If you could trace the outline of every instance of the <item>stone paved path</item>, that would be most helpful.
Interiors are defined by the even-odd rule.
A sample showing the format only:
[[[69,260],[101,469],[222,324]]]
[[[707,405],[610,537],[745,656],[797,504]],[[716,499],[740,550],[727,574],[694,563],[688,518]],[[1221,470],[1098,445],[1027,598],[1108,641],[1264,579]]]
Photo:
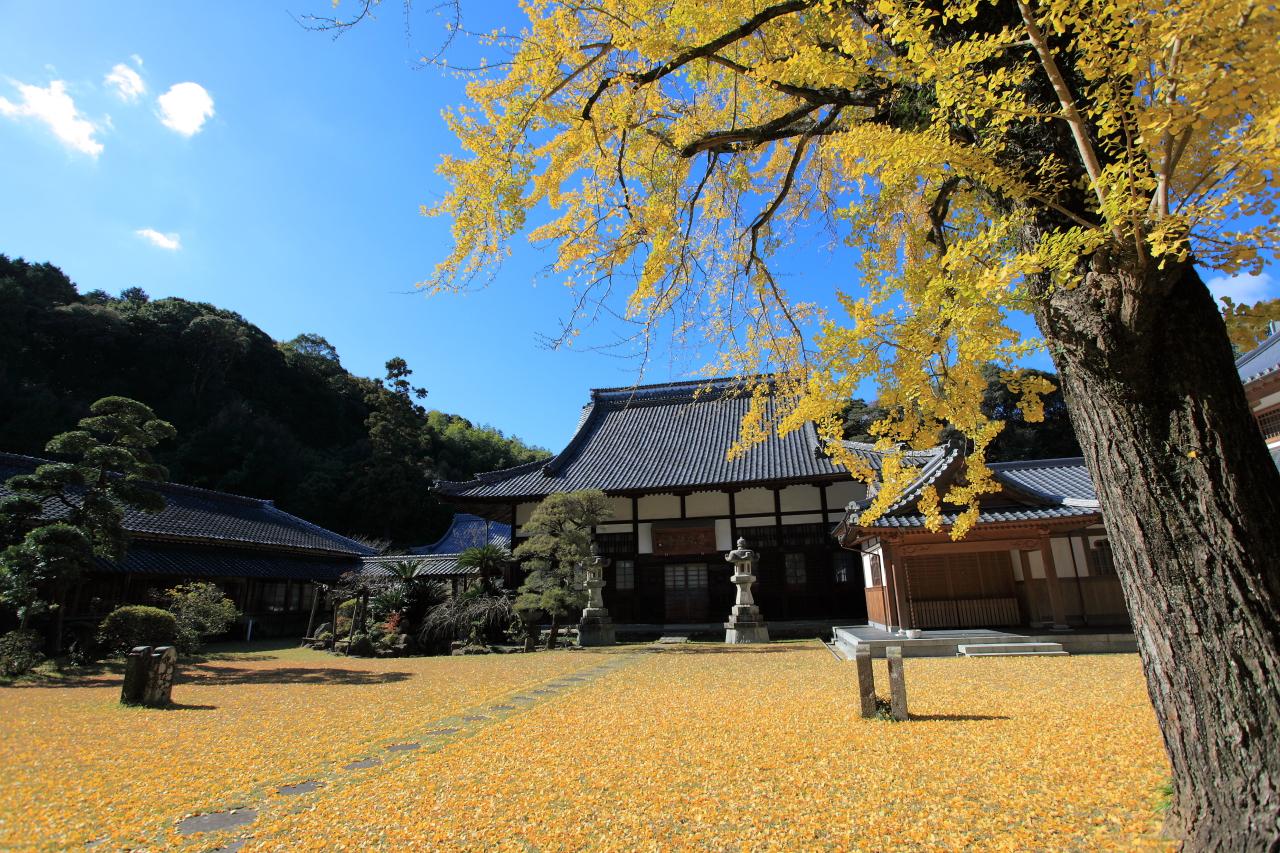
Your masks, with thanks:
[[[403,733],[378,751],[302,778],[285,781],[241,802],[234,808],[187,816],[177,822],[178,834],[185,836],[195,836],[245,824],[250,828],[260,812],[267,808],[306,809],[306,794],[317,790],[330,791],[353,779],[365,779],[370,772],[389,772],[393,759],[408,760],[444,749],[451,744],[477,735],[493,724],[533,709],[546,702],[587,685],[606,675],[636,663],[646,655],[643,651],[610,654],[596,665],[497,697],[492,700],[431,721],[417,733]],[[213,849],[213,853],[238,850],[250,840],[249,835],[229,840],[221,839],[224,845]],[[287,805],[276,795],[281,795],[294,802]]]

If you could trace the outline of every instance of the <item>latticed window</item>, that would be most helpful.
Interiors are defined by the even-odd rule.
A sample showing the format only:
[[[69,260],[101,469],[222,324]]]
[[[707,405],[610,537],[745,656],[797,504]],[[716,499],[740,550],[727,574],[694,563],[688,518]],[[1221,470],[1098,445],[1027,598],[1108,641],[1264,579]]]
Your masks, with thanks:
[[[1265,438],[1271,439],[1280,435],[1280,409],[1276,409],[1262,414],[1257,417],[1259,426]]]
[[[1093,560],[1094,573],[1098,576],[1116,576],[1112,550],[1108,539],[1100,539],[1094,543],[1091,549]]]
[[[869,556],[871,587],[880,587],[884,586],[881,558],[878,554],[873,554]]]
[[[856,556],[851,552],[842,550],[833,553],[832,558],[833,578],[836,583],[848,583],[855,570],[854,560]]]
[[[784,557],[785,581],[788,586],[804,586],[807,582],[807,573],[804,553],[786,553]]]
[[[618,590],[633,590],[635,585],[634,570],[634,561],[630,560],[617,560],[615,563],[615,588]]]
[[[622,555],[628,556],[633,555],[637,552],[635,534],[627,532],[620,533],[597,533],[594,538],[600,553],[607,556]]]

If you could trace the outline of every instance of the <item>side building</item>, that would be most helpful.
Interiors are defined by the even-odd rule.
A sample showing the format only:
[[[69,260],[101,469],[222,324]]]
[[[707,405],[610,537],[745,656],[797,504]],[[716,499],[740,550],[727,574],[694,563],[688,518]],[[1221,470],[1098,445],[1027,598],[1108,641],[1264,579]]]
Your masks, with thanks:
[[[571,442],[552,459],[485,474],[466,482],[440,482],[436,488],[447,501],[470,513],[514,527],[510,546],[519,544],[519,530],[542,499],[551,494],[589,488],[600,489],[610,498],[614,517],[596,530],[596,540],[607,559],[605,599],[615,622],[650,625],[722,623],[732,604],[731,568],[722,557],[740,536],[761,555],[754,594],[770,624],[787,621],[850,622],[867,618],[859,556],[838,546],[830,531],[844,517],[846,504],[864,497],[866,489],[826,457],[812,423],[783,437],[772,437],[731,461],[725,456],[750,405],[737,380],[723,379],[593,390]]]
[[[943,495],[950,484],[964,476],[965,458],[960,445],[943,446],[913,454],[919,473],[903,494],[880,518],[865,525],[860,521],[868,500],[853,502],[834,533],[843,546],[861,553],[869,625],[886,630],[1025,627],[1050,629],[1124,627],[1129,621],[1095,490],[1082,458],[1032,460],[990,464],[1002,491],[981,497],[978,521],[961,541],[952,541],[949,534],[961,507],[942,507],[942,529],[930,532],[919,504],[925,488],[932,485]]]
[[[1273,461],[1280,467],[1280,332],[1280,324],[1273,322],[1269,330],[1270,334],[1259,346],[1237,358],[1236,365],[1250,406],[1257,420]]]
[[[67,629],[97,624],[112,608],[127,603],[154,603],[151,594],[191,580],[216,582],[254,626],[256,636],[302,636],[318,584],[332,584],[344,573],[360,570],[361,559],[375,552],[365,545],[287,513],[266,500],[165,482],[154,487],[165,498],[165,509],[155,514],[126,510],[124,525],[131,540],[125,557],[119,564],[104,561],[71,591],[67,604]],[[48,460],[0,452],[0,499],[11,494],[3,485],[13,475],[29,473]]]

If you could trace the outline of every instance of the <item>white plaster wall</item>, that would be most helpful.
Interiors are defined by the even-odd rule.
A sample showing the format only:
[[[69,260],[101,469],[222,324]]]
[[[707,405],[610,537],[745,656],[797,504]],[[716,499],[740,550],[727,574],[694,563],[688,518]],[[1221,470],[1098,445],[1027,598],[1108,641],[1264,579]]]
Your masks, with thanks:
[[[758,488],[742,490],[735,495],[735,514],[760,513],[771,513],[775,511],[773,491],[769,489]]]
[[[827,485],[827,501],[829,510],[843,510],[848,503],[855,500],[862,500],[866,494],[866,487],[864,483],[850,480]]]
[[[638,540],[637,545],[637,551],[641,554],[653,554],[652,533],[652,523],[640,523],[637,527]]]
[[[823,521],[823,517],[821,513],[806,513],[803,514],[787,516],[787,515],[782,516],[782,525],[789,525],[811,523],[819,523]]]
[[[691,517],[727,516],[729,511],[728,495],[723,492],[696,492],[687,496],[685,500],[686,516]]]
[[[780,492],[780,503],[782,512],[789,512],[821,509],[821,493],[818,487],[807,485],[794,485],[783,488]]]
[[[611,497],[607,499],[608,504],[613,511],[612,520],[619,521],[630,520],[632,507],[631,498],[627,497]]]
[[[1085,552],[1085,537],[1081,536],[1071,536],[1070,540],[1075,558],[1079,576],[1089,576],[1089,564]]]
[[[862,556],[862,567],[864,575],[864,588],[872,588],[871,563],[871,559],[872,555],[881,556],[883,574],[885,569],[879,545],[866,549]]]
[[[534,509],[539,503],[522,503],[517,505],[516,510],[516,521],[517,525],[522,525],[528,521]]]
[[[675,495],[648,495],[640,498],[638,502],[638,514],[640,519],[668,519],[680,517],[680,498]]]
[[[717,550],[724,551],[728,551],[733,549],[734,545],[732,538],[732,531],[730,520],[726,518],[717,518],[714,523],[715,524],[716,544]]]
[[[737,518],[737,526],[740,528],[773,526],[775,523],[775,519],[772,515],[768,517],[742,518]]]
[[[629,523],[622,524],[614,523],[596,525],[596,532],[601,533],[630,533],[632,530],[632,525]]]
[[[1042,579],[1045,577],[1041,555],[1038,550],[1026,552],[1029,567],[1031,571],[1031,575],[1033,579]]]
[[[1018,549],[1010,549],[1009,552],[1013,570],[1014,580],[1020,582],[1024,580]]]
[[[1056,572],[1059,578],[1070,577],[1075,577],[1075,569],[1073,565],[1070,541],[1066,538],[1051,538],[1050,543]]]
[[[1275,392],[1259,399],[1252,407],[1254,411],[1260,410],[1276,404],[1280,402],[1280,392]]]

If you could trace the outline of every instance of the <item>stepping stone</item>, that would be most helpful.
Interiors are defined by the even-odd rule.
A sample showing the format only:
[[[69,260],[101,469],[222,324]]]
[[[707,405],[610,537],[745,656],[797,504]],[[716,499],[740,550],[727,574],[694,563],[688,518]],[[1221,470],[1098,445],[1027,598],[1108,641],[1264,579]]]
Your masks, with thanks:
[[[470,722],[486,721],[492,719],[488,716],[482,715],[468,715],[463,718],[465,721]]]
[[[382,763],[381,759],[374,757],[354,761],[347,764],[342,769],[350,771],[351,770],[364,769],[378,765]]]
[[[323,786],[323,783],[316,781],[310,780],[296,784],[283,786],[278,789],[277,793],[285,796],[305,794],[316,790]]]
[[[520,695],[522,696],[518,696],[512,697],[512,701],[530,702],[534,701],[533,697]]]
[[[445,736],[455,734],[460,730],[456,728],[446,728],[427,732],[428,736]]]
[[[255,809],[249,808],[187,817],[178,824],[178,832],[183,835],[187,835],[224,830],[253,822],[257,817],[259,812]]]
[[[247,839],[239,839],[224,846],[215,849],[210,853],[235,853],[243,848],[247,843]]]
[[[421,744],[417,742],[411,742],[407,743],[393,744],[386,747],[387,751],[394,752],[400,752],[416,750],[420,748]]]
[[[491,707],[491,709],[497,711],[503,711],[514,710],[517,706],[509,705],[496,705]]]

